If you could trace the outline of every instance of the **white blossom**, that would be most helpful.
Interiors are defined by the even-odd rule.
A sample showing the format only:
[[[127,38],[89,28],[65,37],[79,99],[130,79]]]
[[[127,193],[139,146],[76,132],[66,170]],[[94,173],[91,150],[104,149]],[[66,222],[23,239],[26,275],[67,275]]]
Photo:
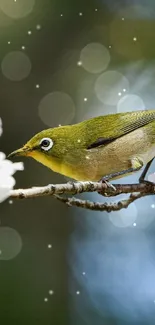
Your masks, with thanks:
[[[0,152],[0,203],[2,202],[10,196],[10,190],[12,190],[16,182],[13,176],[16,171],[20,170],[20,171],[24,169],[24,166],[22,162],[14,163],[9,160],[6,159],[6,155],[2,152]],[[0,118],[0,136],[2,133],[2,121]]]
[[[0,152],[0,202],[1,202],[8,198],[10,194],[10,190],[13,189],[14,186],[16,182],[13,176],[16,171],[20,170],[20,171],[24,169],[24,166],[22,162],[14,163],[4,158],[7,158],[3,152]]]

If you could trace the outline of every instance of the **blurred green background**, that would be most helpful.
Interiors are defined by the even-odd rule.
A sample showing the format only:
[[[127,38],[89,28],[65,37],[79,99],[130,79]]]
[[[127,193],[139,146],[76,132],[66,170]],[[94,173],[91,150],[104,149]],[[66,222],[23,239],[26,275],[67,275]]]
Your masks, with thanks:
[[[22,145],[37,132],[49,127],[75,123],[93,116],[124,111],[154,108],[155,92],[155,3],[151,0],[147,1],[83,0],[0,0],[0,114],[3,124],[3,134],[0,139],[1,149],[6,155]],[[1,204],[0,211],[0,323],[10,325],[69,325],[136,325],[153,325],[155,321],[155,256],[154,249],[155,219],[155,201],[153,196],[138,201],[127,209],[113,214],[88,211],[76,208],[69,208],[51,197],[46,197],[28,200],[8,200]],[[63,183],[69,179],[52,172],[31,159],[24,159],[25,171],[16,173],[16,188],[22,188],[45,185],[51,183]],[[96,194],[81,195],[88,199],[105,201]],[[124,178],[121,182],[136,181],[138,175]],[[154,181],[154,164],[148,176]]]

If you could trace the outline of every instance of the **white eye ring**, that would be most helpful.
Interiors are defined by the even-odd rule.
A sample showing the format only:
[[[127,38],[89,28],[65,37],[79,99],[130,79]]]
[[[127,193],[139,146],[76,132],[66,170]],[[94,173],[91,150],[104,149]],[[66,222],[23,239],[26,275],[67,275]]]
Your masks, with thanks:
[[[48,138],[43,138],[40,142],[41,148],[46,151],[50,150],[53,146],[54,143],[53,143],[52,139]]]

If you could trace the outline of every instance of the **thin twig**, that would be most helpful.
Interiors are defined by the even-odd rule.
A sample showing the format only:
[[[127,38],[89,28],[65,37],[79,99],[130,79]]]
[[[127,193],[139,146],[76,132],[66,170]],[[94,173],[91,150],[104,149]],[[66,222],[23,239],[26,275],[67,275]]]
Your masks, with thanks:
[[[87,200],[82,200],[74,198],[75,197],[71,198],[63,197],[59,195],[54,195],[55,198],[68,205],[69,207],[74,206],[83,208],[91,210],[100,211],[112,212],[113,211],[118,211],[124,208],[126,208],[133,202],[138,199],[147,195],[149,194],[147,193],[139,193],[135,194],[131,194],[129,198],[125,200],[126,199],[113,203],[106,203],[94,202]]]

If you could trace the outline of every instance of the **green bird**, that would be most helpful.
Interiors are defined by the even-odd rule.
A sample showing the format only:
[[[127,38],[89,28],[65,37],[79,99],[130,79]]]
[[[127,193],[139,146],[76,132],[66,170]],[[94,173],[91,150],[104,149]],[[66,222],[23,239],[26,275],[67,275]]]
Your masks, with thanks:
[[[134,172],[146,165],[139,181],[143,180],[150,165],[155,155],[155,110],[145,110],[143,111],[138,111],[106,115],[92,118],[73,125],[61,126],[44,130],[34,136],[21,148],[11,153],[8,157],[19,156],[29,156],[56,172],[76,180],[87,181],[98,181],[102,179],[112,179],[121,177]]]

